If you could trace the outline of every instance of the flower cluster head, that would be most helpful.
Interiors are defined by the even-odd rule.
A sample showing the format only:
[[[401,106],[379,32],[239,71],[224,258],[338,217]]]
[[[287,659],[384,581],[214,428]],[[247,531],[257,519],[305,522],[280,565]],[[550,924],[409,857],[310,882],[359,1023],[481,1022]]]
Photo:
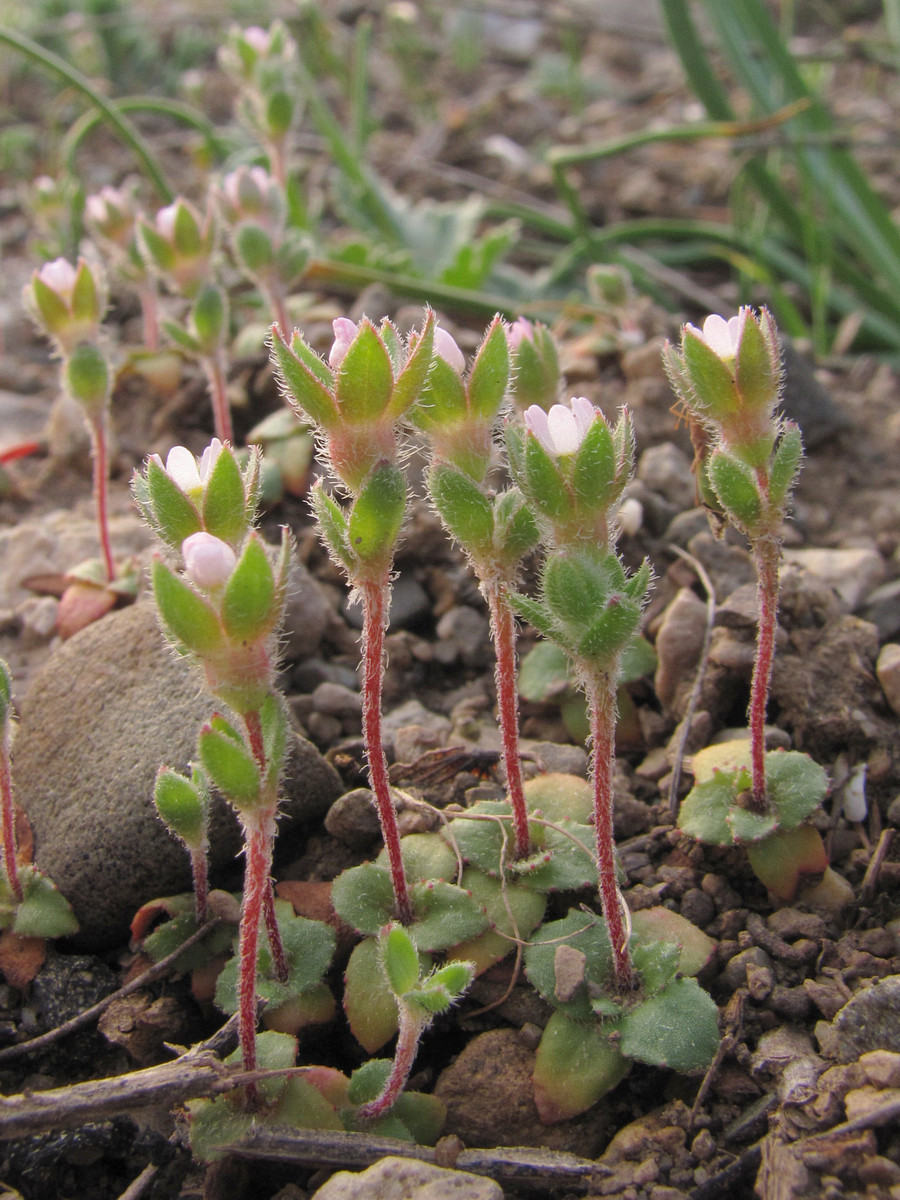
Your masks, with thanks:
[[[104,281],[97,267],[80,258],[75,266],[63,258],[57,258],[34,271],[25,292],[25,302],[38,323],[53,341],[60,353],[69,354],[79,343],[96,341],[106,302]]]
[[[158,211],[153,222],[141,219],[138,224],[140,246],[149,266],[180,294],[188,298],[193,298],[210,277],[216,242],[216,229],[211,208],[203,217],[186,199],[180,198]]]
[[[242,93],[240,112],[246,123],[270,144],[282,143],[294,122],[298,90],[295,82],[297,46],[283,22],[276,19],[267,31],[257,25],[242,29],[234,24],[229,30],[226,43],[219,51],[220,66],[238,83]]]
[[[85,200],[84,215],[89,232],[95,239],[126,253],[133,244],[137,214],[133,189],[124,187],[118,188],[106,185],[99,192],[88,195]]]
[[[173,447],[164,464],[158,455],[150,456],[145,473],[134,478],[136,500],[150,526],[172,556],[179,555],[184,565],[183,575],[158,555],[152,569],[153,590],[163,627],[171,642],[203,664],[211,691],[240,713],[258,708],[272,686],[275,658],[274,639],[283,615],[290,542],[286,535],[275,566],[254,527],[258,502],[259,452],[253,450],[243,470],[230,446],[214,439],[199,459],[184,447]]]
[[[778,408],[783,377],[777,330],[771,313],[742,306],[737,316],[727,319],[715,314],[707,317],[700,329],[690,323],[683,327],[680,350],[668,342],[662,352],[667,373],[690,421],[706,429],[710,445],[704,445],[698,466],[700,492],[751,539],[776,530],[783,520],[784,510],[802,458],[802,442],[798,426],[779,417]]]
[[[283,227],[285,216],[285,203],[283,191],[271,174],[262,166],[248,166],[244,165],[226,175],[216,193],[225,219],[233,226],[250,220],[273,234]]]
[[[613,540],[616,509],[633,470],[634,448],[632,422],[626,410],[612,429],[601,412],[584,397],[575,397],[568,405],[554,404],[548,412],[538,406],[529,406],[524,415],[524,429],[512,422],[507,428],[507,446],[512,473],[534,510],[552,544],[560,546],[581,542],[607,547]]]

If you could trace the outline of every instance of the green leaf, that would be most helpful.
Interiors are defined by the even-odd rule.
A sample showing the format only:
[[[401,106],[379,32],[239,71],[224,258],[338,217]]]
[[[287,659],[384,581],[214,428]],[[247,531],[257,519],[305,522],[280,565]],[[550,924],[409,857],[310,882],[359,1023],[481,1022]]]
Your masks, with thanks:
[[[540,536],[535,519],[524,497],[518,488],[512,486],[500,493],[494,500],[494,544],[504,569],[510,571],[515,569],[523,557],[537,546]]]
[[[556,772],[538,776],[524,783],[524,793],[530,811],[539,811],[546,818],[553,821],[569,820],[582,824],[588,823],[593,818],[593,793],[591,785],[585,778],[570,774]]]
[[[354,557],[349,547],[347,521],[340,507],[328,494],[322,485],[321,480],[317,480],[311,492],[311,503],[323,538],[333,558],[349,572],[354,568]]]
[[[507,861],[512,857],[515,845],[510,804],[507,800],[477,802],[442,829],[441,836],[457,849],[465,861],[483,871],[496,875],[499,869],[502,854]],[[478,818],[497,818],[492,820]]]
[[[274,250],[270,234],[262,227],[250,222],[239,224],[233,235],[233,243],[236,259],[250,275],[257,275],[271,267],[275,260]]]
[[[355,946],[345,969],[343,1003],[349,1024],[354,1036],[369,1054],[375,1053],[397,1033],[399,1017],[398,1003],[386,979],[378,938],[367,937]],[[419,956],[420,970],[427,972],[432,964],[429,956]]]
[[[268,938],[262,936],[259,940],[257,994],[273,1008],[288,1002],[295,997],[311,993],[318,988],[334,954],[335,942],[335,931],[326,923],[297,916],[277,918],[289,971],[288,979],[282,982],[275,975]],[[226,964],[219,976],[216,987],[215,1003],[224,1013],[235,1013],[238,1006],[238,959],[235,955]]]
[[[612,433],[606,421],[599,415],[591,424],[576,454],[572,479],[573,490],[579,503],[592,512],[602,512],[615,500],[627,481],[626,477],[617,479],[617,465]]]
[[[276,330],[272,340],[272,352],[278,373],[285,387],[287,399],[299,410],[303,417],[307,417],[327,431],[333,430],[339,421],[338,411],[330,390],[330,383],[322,379],[326,365],[320,361],[317,368],[312,368],[306,360],[312,353],[297,334],[290,348],[284,341],[280,332]],[[308,352],[302,355],[297,351],[301,348]]]
[[[406,929],[418,949],[431,953],[446,949],[485,931],[489,923],[487,916],[481,906],[473,897],[454,885],[440,881],[414,884],[410,889],[414,916],[413,923]]]
[[[466,394],[463,382],[457,372],[441,356],[435,356],[426,384],[421,390],[418,401],[411,411],[410,416],[416,427],[427,433],[446,427],[452,427],[466,420],[467,416]]]
[[[541,515],[551,521],[567,520],[572,516],[573,508],[572,498],[555,461],[543,447],[535,435],[529,434],[525,438],[524,451],[523,477],[519,482],[531,502]]]
[[[567,820],[560,820],[553,826],[547,826],[543,832],[543,846],[529,859],[520,859],[507,865],[507,869],[524,885],[542,892],[572,891],[587,887],[596,887],[598,880],[597,866],[593,856],[593,847],[596,836],[592,827]]]
[[[392,396],[386,414],[395,420],[407,413],[417,403],[425,388],[433,362],[433,341],[435,320],[433,311],[428,309],[425,323],[420,336],[414,348],[409,355],[394,384]]]
[[[173,549],[180,549],[182,543],[188,536],[201,530],[204,526],[197,508],[168,474],[158,460],[152,457],[148,461],[146,478],[147,492],[153,520],[154,532]]]
[[[475,416],[490,420],[496,416],[506,395],[509,382],[510,365],[507,338],[500,317],[495,317],[477,353],[469,375],[467,391],[470,411]]]
[[[719,770],[714,772],[713,777],[696,784],[682,802],[677,825],[685,833],[707,844],[728,846],[733,844],[732,832],[727,817],[736,800],[734,773]]]
[[[252,533],[248,539],[239,559],[227,581],[222,599],[222,621],[228,636],[236,641],[254,641],[269,633],[278,624],[281,614],[276,598],[275,582],[269,557],[258,534]]]
[[[171,639],[199,657],[215,656],[224,649],[224,636],[217,615],[209,603],[195,591],[158,558],[154,558],[151,570],[153,593],[162,623]]]
[[[378,1098],[382,1091],[390,1075],[391,1063],[390,1059],[371,1059],[355,1070],[350,1077],[349,1099],[352,1105],[359,1106],[368,1103]]]
[[[23,900],[17,904],[12,925],[13,933],[25,937],[53,938],[67,936],[78,931],[79,925],[70,905],[51,880],[33,866],[20,868],[19,877],[23,892]]]
[[[389,354],[370,321],[364,318],[338,369],[335,392],[341,419],[351,424],[371,422],[383,414],[391,398],[394,386],[393,371]]]
[[[508,603],[515,613],[527,621],[544,636],[550,638],[556,638],[558,632],[551,615],[544,604],[537,600],[514,591],[509,591],[506,596]]]
[[[558,1011],[551,1014],[538,1047],[533,1075],[535,1101],[542,1123],[548,1124],[571,1118],[585,1111],[620,1082],[630,1070],[630,1063],[611,1043],[596,1022],[575,1021]]]
[[[228,318],[227,299],[223,290],[213,284],[206,284],[201,289],[193,305],[191,312],[191,319],[198,338],[205,352],[210,354],[215,352],[222,344],[226,336]]]
[[[189,205],[180,199],[176,204],[174,226],[174,246],[178,256],[194,257],[202,247],[202,241],[200,229],[195,216]]]
[[[729,811],[727,818],[734,842],[738,844],[752,843],[768,837],[777,827],[777,813],[771,809],[764,813],[756,813],[736,803]]]
[[[218,455],[206,483],[203,496],[203,526],[206,531],[233,545],[242,537],[250,523],[242,473],[231,447],[225,446]]]
[[[644,943],[661,942],[674,944],[678,952],[677,969],[682,975],[696,976],[710,961],[716,949],[715,941],[679,914],[661,906],[640,910],[631,914],[632,930],[632,945],[636,948]]]
[[[408,880],[414,882],[454,878],[457,870],[457,858],[440,835],[436,833],[408,834],[401,839],[401,857]],[[378,866],[389,867],[389,860],[386,849],[382,849],[377,858]]]
[[[635,636],[640,626],[641,610],[639,605],[627,597],[613,595],[608,600],[605,609],[593,623],[578,644],[578,654],[584,659],[611,670],[616,664],[617,657]]]
[[[519,673],[519,693],[525,699],[532,702],[545,702],[558,699],[573,686],[573,681],[569,658],[563,650],[555,644],[544,642],[535,646],[521,661]]]
[[[169,768],[162,768],[157,775],[154,790],[154,803],[161,818],[172,832],[194,850],[201,847],[206,835],[206,819],[207,807],[206,800],[192,781],[183,775]]]
[[[403,996],[419,984],[419,961],[416,949],[411,939],[402,926],[393,923],[386,932],[382,931],[379,937],[384,970],[391,988],[396,996]]]
[[[783,507],[797,478],[804,453],[800,429],[795,423],[790,422],[785,425],[775,450],[769,472],[769,498],[771,503],[779,507]]]
[[[682,341],[683,356],[686,370],[694,392],[694,397],[685,397],[700,414],[718,422],[734,414],[739,408],[740,402],[732,372],[703,338],[689,331],[685,331]]]
[[[377,935],[383,926],[397,919],[393,889],[390,871],[373,863],[365,863],[359,866],[344,871],[333,881],[331,899],[333,908],[342,921],[363,934]]]
[[[478,485],[462,472],[452,466],[440,464],[428,474],[428,488],[439,515],[452,536],[470,553],[481,555],[488,553],[492,546],[494,527],[494,514],[491,502]]]
[[[348,540],[351,551],[361,563],[376,565],[390,559],[406,512],[406,484],[403,474],[392,462],[382,462],[372,470],[352,508],[348,524]]]
[[[717,449],[707,461],[707,472],[709,480],[719,500],[730,519],[736,522],[742,530],[752,534],[757,528],[762,512],[762,503],[752,470],[726,451]]]
[[[675,976],[679,966],[680,950],[679,946],[673,942],[651,941],[631,945],[633,966],[640,978],[645,995],[653,995],[661,991]]]
[[[250,806],[259,801],[261,784],[259,767],[244,746],[209,726],[204,726],[199,736],[198,745],[201,761],[213,784],[238,808]]]
[[[691,977],[673,980],[665,989],[631,1009],[619,1024],[621,1035],[619,1049],[629,1058],[679,1071],[699,1071],[708,1067],[714,1058],[720,1042],[717,1008],[710,996]]]
[[[72,397],[87,410],[89,416],[96,417],[102,411],[107,402],[110,379],[109,366],[102,352],[94,345],[87,343],[80,343],[64,358],[63,369],[67,388]]]
[[[820,805],[828,790],[828,777],[823,768],[803,752],[776,750],[765,754],[766,783],[770,801],[777,811],[779,829],[786,830],[797,827]]]
[[[777,403],[780,384],[778,359],[773,360],[767,341],[757,320],[752,313],[746,313],[737,354],[735,377],[743,404],[751,409],[766,411]]]

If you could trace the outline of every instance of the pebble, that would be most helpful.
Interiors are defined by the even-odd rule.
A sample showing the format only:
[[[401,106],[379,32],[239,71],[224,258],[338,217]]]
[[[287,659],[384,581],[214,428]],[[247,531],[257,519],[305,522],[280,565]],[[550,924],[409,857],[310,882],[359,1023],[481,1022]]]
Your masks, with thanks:
[[[722,973],[722,982],[734,990],[747,985],[749,966],[771,968],[772,960],[765,950],[758,946],[754,946],[740,952],[729,960]]]
[[[787,549],[783,552],[785,562],[801,567],[832,588],[839,596],[850,612],[855,612],[884,579],[886,569],[882,557],[875,549],[867,547],[854,547],[846,549],[831,549],[819,548]]]
[[[22,705],[14,753],[16,797],[28,815],[34,833],[37,866],[48,874],[73,906],[81,926],[76,944],[95,950],[125,943],[131,918],[144,902],[191,887],[187,852],[158,820],[151,796],[158,766],[166,763],[182,771],[196,752],[197,731],[214,707],[188,663],[171,652],[160,634],[153,604],[141,603],[102,618],[57,648],[36,676]],[[339,776],[310,743],[295,737],[282,786],[284,815],[280,833],[285,847],[304,825],[321,818],[341,790]],[[241,843],[236,817],[220,797],[213,802],[210,830],[212,877],[234,867]]]
[[[290,661],[302,660],[312,657],[318,650],[327,629],[334,616],[334,610],[328,596],[295,554],[292,558],[289,574],[281,648],[283,658]]]
[[[400,1200],[503,1200],[503,1192],[499,1184],[485,1177],[467,1172],[449,1169],[403,1157],[385,1157],[363,1171],[357,1172],[339,1171],[312,1195],[312,1200]]]
[[[767,928],[778,937],[784,940],[792,940],[798,938],[805,938],[819,943],[826,933],[826,923],[820,915],[789,907],[777,910],[769,915],[766,921]]]
[[[875,588],[868,594],[861,615],[877,627],[882,640],[886,641],[900,635],[900,579],[894,579]]]
[[[325,817],[325,826],[330,834],[346,845],[354,849],[368,846],[382,835],[373,793],[369,788],[362,787],[343,794],[332,804]]]
[[[715,913],[715,905],[711,897],[700,888],[690,887],[681,898],[680,909],[681,915],[693,924],[702,929],[713,920]]]
[[[489,619],[483,614],[467,605],[456,605],[449,609],[438,621],[436,631],[439,642],[444,642],[444,649],[453,652],[449,662],[458,661],[468,667],[482,667],[491,660]],[[440,645],[435,650],[443,662]]]
[[[838,1013],[832,1025],[835,1044],[835,1056],[839,1062],[850,1062],[868,1052],[883,1050],[900,1053],[900,1024],[897,1020],[897,1013],[900,1008],[900,975],[892,975],[884,978],[856,994]]]
[[[884,1050],[874,1050],[861,1055],[859,1062],[865,1073],[867,1081],[872,1085],[879,1088],[900,1088],[900,1053]]]
[[[312,694],[312,707],[314,711],[341,719],[356,718],[358,723],[362,710],[362,698],[359,692],[340,684],[326,681],[318,685]]]
[[[542,773],[549,774],[557,773],[575,775],[581,778],[587,778],[588,768],[588,755],[583,747],[561,743],[523,739],[521,743],[521,751],[533,755]]]
[[[900,644],[894,643],[888,643],[883,645],[879,653],[876,666],[876,672],[879,682],[892,709],[896,714],[900,715]]]
[[[696,486],[689,457],[671,441],[647,448],[640,456],[636,472],[637,478],[651,490],[658,493],[682,510],[691,508],[695,504]]]
[[[850,426],[851,422],[847,415],[836,403],[831,393],[820,381],[811,362],[794,348],[788,340],[783,337],[781,344],[785,373],[782,401],[785,415],[799,424],[802,431],[804,446],[808,450],[827,442],[839,431]]]
[[[717,603],[731,595],[742,585],[751,584],[756,587],[756,572],[752,558],[744,543],[734,544],[727,535],[719,540],[711,533],[707,525],[706,529],[692,537],[688,545],[689,552],[700,561],[709,575],[715,591]]]
[[[704,642],[707,616],[707,605],[688,588],[681,588],[668,607],[657,634],[656,647],[658,662],[653,687],[663,708],[677,714],[683,711],[694,683],[694,677]]]
[[[431,603],[426,591],[414,576],[402,573],[393,583],[391,594],[388,629],[392,631],[410,628],[427,619],[431,610]],[[362,629],[363,615],[361,604],[351,602],[348,594],[341,607],[342,615],[353,628]]]

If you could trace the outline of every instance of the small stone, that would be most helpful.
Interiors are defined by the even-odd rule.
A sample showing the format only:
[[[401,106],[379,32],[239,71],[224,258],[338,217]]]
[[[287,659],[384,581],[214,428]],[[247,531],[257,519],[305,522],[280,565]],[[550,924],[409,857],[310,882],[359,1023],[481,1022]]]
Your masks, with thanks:
[[[503,1191],[497,1183],[480,1175],[449,1169],[403,1157],[387,1157],[381,1159],[372,1166],[358,1173],[339,1171],[313,1194],[312,1200],[390,1200],[503,1200]]]
[[[840,1011],[834,1019],[833,1027],[837,1035],[837,1056],[839,1062],[849,1062],[870,1051],[885,1050],[900,1053],[900,1025],[897,1021],[897,1012],[900,1007],[900,974],[886,977],[855,995]]]
[[[656,646],[658,661],[654,682],[655,693],[665,709],[678,714],[683,711],[691,692],[706,633],[707,607],[689,588],[682,588],[668,607],[657,635]]]
[[[647,449],[639,457],[636,474],[637,478],[649,488],[676,505],[679,510],[690,508],[695,504],[696,484],[692,471],[690,459],[673,442],[665,442]]]
[[[700,885],[702,890],[712,898],[719,912],[737,909],[740,905],[741,897],[722,876],[711,873],[708,873],[702,877]]]
[[[784,554],[785,561],[801,567],[831,587],[840,597],[850,612],[854,612],[884,579],[886,567],[882,558],[876,549],[865,547],[854,547],[847,549],[829,549],[819,548],[785,549]]]
[[[848,1121],[864,1118],[884,1108],[886,1104],[896,1104],[900,1099],[900,1089],[882,1089],[870,1086],[864,1087],[848,1092],[845,1098],[846,1117]]]
[[[312,706],[314,711],[342,719],[349,717],[360,717],[362,709],[362,698],[359,692],[339,684],[327,681],[318,685],[312,695]]]
[[[826,925],[824,919],[816,914],[789,907],[777,910],[768,916],[766,922],[767,926],[777,937],[788,941],[798,938],[806,938],[819,942],[826,934]]]
[[[490,626],[486,616],[467,605],[456,605],[448,610],[440,619],[436,628],[437,638],[454,648],[454,657],[467,667],[482,666],[488,659],[488,650],[490,638]]]
[[[709,651],[709,661],[730,671],[745,673],[752,671],[756,652],[755,642],[737,636],[729,629],[719,627],[713,630]]]
[[[868,595],[861,614],[865,620],[875,624],[883,641],[887,641],[900,635],[900,579],[893,579],[875,588]]]
[[[722,539],[717,538],[707,529],[693,537],[688,544],[689,552],[700,561],[711,578],[717,600],[724,599],[733,594],[741,585],[756,583],[756,572],[752,558],[744,544],[733,544],[728,535]]]
[[[326,594],[303,563],[294,554],[289,570],[283,634],[282,653],[285,659],[292,661],[308,658],[317,652],[334,613],[333,608]]]
[[[900,1053],[884,1050],[878,1050],[865,1053],[861,1056],[859,1061],[870,1084],[880,1088],[900,1088]]]
[[[369,845],[380,837],[381,829],[372,791],[368,788],[357,788],[342,795],[332,804],[325,817],[325,827],[330,834],[351,848],[362,848]]]
[[[443,747],[446,743],[446,735],[449,730],[449,721],[446,721],[446,731],[435,724],[428,726],[417,724],[405,725],[398,729],[394,738],[394,754],[396,762],[410,764],[428,752]]]
[[[740,952],[732,958],[725,967],[722,973],[722,981],[732,989],[747,986],[748,966],[771,968],[772,964],[771,957],[760,947],[754,946]]]
[[[702,929],[714,919],[716,909],[712,898],[700,888],[690,887],[681,898],[680,911],[682,916],[693,924]]]
[[[747,986],[751,997],[756,1003],[761,1003],[772,993],[774,985],[774,973],[769,967],[748,963],[746,969]]]
[[[877,660],[876,671],[879,682],[892,709],[896,714],[900,715],[900,644],[888,643],[882,646]]]
[[[709,1129],[701,1129],[692,1142],[690,1148],[691,1154],[700,1162],[706,1162],[715,1153],[716,1147],[715,1139]]]
[[[555,773],[575,775],[586,779],[588,770],[588,756],[583,747],[553,742],[532,741],[523,738],[520,749],[534,755],[542,773]]]

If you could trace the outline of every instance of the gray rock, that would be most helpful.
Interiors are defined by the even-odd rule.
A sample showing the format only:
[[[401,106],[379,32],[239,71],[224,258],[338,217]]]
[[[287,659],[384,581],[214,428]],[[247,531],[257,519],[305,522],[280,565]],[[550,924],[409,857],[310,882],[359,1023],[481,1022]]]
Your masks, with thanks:
[[[353,717],[359,718],[362,711],[362,698],[359,692],[339,684],[330,682],[323,682],[317,686],[312,695],[312,706],[315,711],[340,718]]]
[[[855,995],[838,1013],[833,1022],[836,1056],[840,1062],[853,1062],[865,1053],[878,1050],[900,1052],[900,1023],[897,1019],[897,1013],[900,1008],[900,974],[886,977]]]
[[[140,604],[101,619],[58,648],[36,676],[22,706],[20,727],[13,754],[17,797],[29,817],[35,836],[37,865],[51,877],[72,905],[81,924],[80,945],[95,950],[124,942],[134,910],[150,899],[190,888],[187,853],[159,822],[152,799],[155,774],[162,763],[183,770],[195,752],[198,728],[214,709],[193,670],[163,643],[152,604]],[[340,791],[339,776],[310,743],[296,737],[283,784],[285,822],[280,827],[286,841],[306,823],[321,818]],[[233,866],[241,844],[236,818],[223,799],[215,800],[211,817],[211,866],[213,873]]]
[[[702,563],[710,577],[715,591],[717,602],[731,595],[742,585],[756,582],[756,573],[752,558],[744,545],[731,544],[729,533],[722,539],[715,538],[708,528],[692,537],[688,545],[689,551]]]
[[[688,509],[694,506],[696,498],[696,484],[691,469],[691,462],[687,455],[671,441],[649,448],[641,454],[637,468],[637,478],[652,491],[657,492],[680,509]]]
[[[876,625],[883,640],[891,640],[900,635],[900,579],[895,579],[874,588],[868,595],[861,614],[864,619]]]
[[[335,614],[327,595],[311,575],[305,565],[294,555],[290,566],[283,634],[282,650],[284,658],[293,660],[309,658],[316,653],[330,622]]]
[[[330,834],[351,848],[362,848],[370,845],[382,835],[373,792],[370,788],[360,787],[341,795],[331,806],[325,818],[325,827]]]
[[[896,643],[889,643],[882,646],[878,656],[876,667],[876,673],[889,704],[895,713],[900,714],[900,646]]]
[[[884,561],[876,549],[867,547],[853,547],[848,549],[828,549],[822,548],[788,549],[784,552],[785,561],[803,568],[833,588],[844,602],[850,612],[856,611],[878,585],[883,581],[886,569]]]
[[[386,1157],[367,1169],[358,1173],[343,1171],[334,1175],[313,1194],[312,1200],[503,1200],[503,1191],[496,1182],[471,1173],[443,1168],[431,1164],[400,1157]]]
[[[682,712],[692,689],[697,666],[704,642],[707,618],[707,605],[689,589],[682,588],[667,609],[657,635],[656,646],[658,661],[654,684],[655,691],[664,709],[677,714]]]
[[[453,659],[458,659],[465,667],[485,666],[492,661],[489,645],[490,633],[490,625],[487,617],[468,605],[457,605],[446,611],[437,624],[436,631],[438,639],[453,649]]]
[[[428,594],[415,578],[408,574],[401,574],[395,581],[391,590],[390,607],[388,619],[388,630],[394,631],[413,627],[426,618],[430,612],[431,604]],[[350,604],[348,597],[342,606],[342,613],[350,626],[361,630],[363,622],[363,610],[359,603]]]

